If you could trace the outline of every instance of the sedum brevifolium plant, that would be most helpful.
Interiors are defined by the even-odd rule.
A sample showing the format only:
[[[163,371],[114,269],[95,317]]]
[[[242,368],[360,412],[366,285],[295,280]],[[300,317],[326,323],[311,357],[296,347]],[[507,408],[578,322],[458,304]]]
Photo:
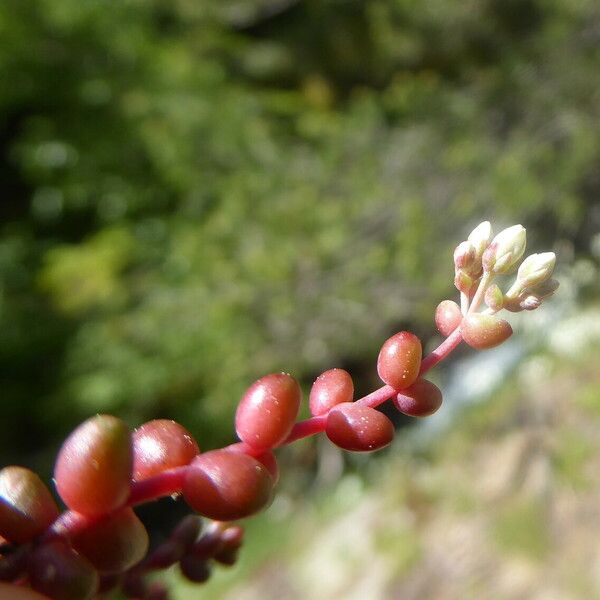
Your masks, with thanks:
[[[53,471],[57,493],[68,508],[61,514],[48,488],[33,471],[13,465],[0,470],[0,583],[0,591],[13,597],[33,600],[42,596],[58,600],[79,600],[95,598],[118,587],[128,597],[148,600],[168,598],[168,591],[158,580],[149,581],[148,574],[177,564],[183,576],[192,582],[205,583],[215,565],[234,565],[243,539],[243,529],[233,522],[256,513],[270,504],[279,475],[274,449],[323,431],[332,443],[347,451],[366,452],[382,449],[394,439],[393,424],[377,407],[390,399],[399,412],[421,418],[435,413],[442,404],[442,391],[423,376],[463,341],[479,351],[502,344],[512,333],[510,323],[496,315],[504,309],[511,312],[535,309],[557,290],[558,283],[551,278],[556,260],[552,252],[531,255],[520,263],[526,249],[526,231],[521,225],[512,226],[493,236],[489,221],[476,227],[454,252],[455,285],[460,293],[460,304],[450,300],[441,301],[435,312],[436,327],[445,339],[433,353],[423,357],[420,339],[406,330],[393,335],[381,347],[376,368],[384,386],[359,399],[354,399],[354,385],[349,372],[336,368],[325,371],[314,381],[309,398],[310,419],[297,422],[302,393],[298,382],[288,373],[269,374],[252,383],[236,408],[235,427],[239,442],[221,449],[203,452],[185,427],[171,420],[152,420],[131,432],[122,420],[109,415],[96,415],[78,426],[63,443]],[[168,538],[149,551],[148,533],[133,509],[137,505],[171,495],[181,495],[194,513],[181,519]],[[516,272],[516,279],[505,292],[495,278]]]

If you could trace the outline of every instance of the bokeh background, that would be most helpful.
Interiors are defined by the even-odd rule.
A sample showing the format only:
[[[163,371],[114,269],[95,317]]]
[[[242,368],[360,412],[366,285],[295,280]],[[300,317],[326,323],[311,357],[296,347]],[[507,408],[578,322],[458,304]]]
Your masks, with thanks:
[[[246,386],[262,374],[283,369],[300,378],[306,393],[318,373],[335,365],[351,370],[359,395],[378,387],[374,364],[381,341],[402,327],[416,331],[429,349],[438,342],[431,317],[438,300],[454,296],[451,251],[481,220],[491,220],[497,230],[517,222],[527,226],[530,251],[555,250],[562,287],[548,305],[513,322],[517,334],[506,347],[480,354],[463,349],[434,374],[448,401],[434,420],[419,423],[398,419],[397,442],[378,456],[343,456],[325,440],[302,442],[281,452],[283,476],[279,496],[267,513],[248,523],[248,537],[239,566],[218,575],[202,591],[202,598],[277,599],[600,598],[600,313],[598,271],[600,252],[600,6],[589,0],[2,0],[0,7],[0,464],[26,464],[49,478],[59,442],[78,422],[99,411],[119,414],[133,426],[160,416],[185,423],[206,449],[232,442],[234,408]],[[196,598],[199,592],[171,574],[174,599]]]

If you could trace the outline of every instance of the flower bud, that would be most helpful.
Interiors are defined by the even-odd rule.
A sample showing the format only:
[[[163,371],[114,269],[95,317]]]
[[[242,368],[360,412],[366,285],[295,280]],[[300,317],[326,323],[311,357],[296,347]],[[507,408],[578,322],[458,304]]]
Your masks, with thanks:
[[[483,254],[483,267],[486,272],[490,272],[494,274],[505,274],[511,272],[522,256],[525,250],[526,242],[526,230],[520,225],[515,225],[504,230],[497,234]]]
[[[456,248],[454,252],[454,263],[457,270],[461,269],[464,270],[470,270],[476,258],[476,253],[474,245],[468,241],[462,241]]]
[[[461,292],[468,295],[472,288],[474,283],[474,279],[461,270],[458,270],[455,275],[454,284],[457,289]]]
[[[497,284],[493,284],[486,290],[484,298],[486,304],[492,311],[496,312],[502,309],[504,300],[502,292]]]
[[[555,252],[545,252],[544,253],[532,254],[525,259],[519,268],[517,276],[523,287],[529,287],[534,286],[543,282],[550,278],[554,269],[556,258]]]
[[[541,305],[542,301],[554,294],[559,286],[559,282],[554,279],[549,279],[536,286],[526,289],[517,297],[505,297],[504,308],[512,312],[519,312],[523,310],[533,310],[537,308]]]
[[[538,308],[547,297],[551,296],[558,287],[558,281],[554,280],[549,280],[548,282],[544,282],[535,288],[527,289],[524,292],[519,298],[519,305],[521,309],[528,310],[533,310]],[[554,282],[550,285],[547,286],[544,284]]]
[[[485,250],[488,246],[492,237],[492,229],[489,221],[484,221],[475,228],[469,235],[467,239],[474,246],[477,258],[481,258]]]

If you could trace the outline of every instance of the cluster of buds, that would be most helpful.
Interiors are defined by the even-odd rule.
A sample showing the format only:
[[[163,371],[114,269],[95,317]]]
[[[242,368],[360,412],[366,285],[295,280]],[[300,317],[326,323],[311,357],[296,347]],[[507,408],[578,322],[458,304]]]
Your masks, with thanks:
[[[490,348],[501,343],[513,333],[508,322],[494,316],[503,309],[513,312],[537,309],[543,300],[551,296],[558,288],[558,281],[551,278],[554,269],[556,258],[553,252],[533,254],[525,258],[518,269],[516,280],[505,294],[494,280],[499,275],[509,275],[515,271],[525,252],[526,244],[526,229],[520,225],[515,225],[503,230],[494,237],[490,223],[486,221],[477,226],[463,243],[458,245],[454,253],[455,275],[455,284],[461,295],[461,306],[448,300],[441,303],[436,312],[436,322],[441,333],[447,335],[460,326],[462,337],[471,346],[478,349]],[[482,300],[487,307],[483,312],[477,312]]]
[[[411,332],[402,331],[389,338],[380,349],[376,369],[384,385],[368,395],[355,400],[353,380],[347,371],[336,368],[323,372],[312,385],[309,398],[310,419],[297,422],[302,396],[300,385],[289,373],[274,373],[260,378],[249,387],[238,404],[234,427],[239,441],[221,449],[203,452],[184,426],[169,420],[152,420],[132,432],[122,420],[106,414],[92,417],[75,429],[62,445],[54,467],[54,486],[66,509],[61,515],[51,492],[33,471],[12,465],[0,470],[0,597],[23,599],[83,600],[97,598],[119,587],[126,597],[142,600],[166,600],[169,591],[158,581],[146,577],[154,571],[177,565],[185,578],[198,584],[207,580],[214,564],[233,565],[242,542],[243,530],[231,522],[253,515],[269,505],[280,475],[274,449],[323,431],[332,443],[345,451],[370,452],[388,446],[396,435],[391,420],[377,408],[389,399],[400,413],[415,417],[430,416],[442,406],[442,391],[423,376],[463,341],[479,350],[499,345],[513,333],[509,324],[494,314],[503,309],[519,310],[535,308],[558,287],[551,277],[555,259],[552,253],[531,255],[520,266],[515,282],[505,295],[493,280],[516,269],[525,249],[525,229],[519,225],[504,230],[492,239],[491,225],[484,221],[458,246],[454,255],[456,285],[461,293],[461,306],[448,299],[440,303],[435,314],[436,325],[445,338],[438,348],[423,358],[421,340]],[[181,496],[195,515],[187,515],[175,528],[168,539],[149,551],[151,544],[145,527],[133,509],[139,504],[174,495]],[[203,533],[201,517],[212,520]],[[477,312],[482,300],[488,308]]]

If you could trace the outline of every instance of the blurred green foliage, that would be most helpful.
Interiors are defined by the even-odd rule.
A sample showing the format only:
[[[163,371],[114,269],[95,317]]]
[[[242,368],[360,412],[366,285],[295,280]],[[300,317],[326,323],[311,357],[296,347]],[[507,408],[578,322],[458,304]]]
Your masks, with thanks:
[[[406,0],[4,0],[0,5],[0,382],[0,454],[5,462],[18,460],[34,446],[41,454],[30,462],[50,460],[47,450],[81,419],[100,410],[121,414],[133,424],[160,414],[187,423],[205,448],[232,438],[233,409],[246,385],[265,372],[285,369],[307,381],[321,369],[352,364],[360,375],[372,374],[372,356],[393,326],[410,325],[420,332],[432,331],[431,314],[437,300],[451,292],[451,248],[480,220],[532,225],[533,246],[563,238],[584,249],[598,222],[592,207],[600,189],[597,164],[600,159],[600,11],[592,0],[504,0],[415,2]]]
[[[534,559],[543,559],[550,548],[550,537],[547,524],[548,520],[545,514],[543,505],[529,500],[525,501],[515,498],[504,507],[495,524],[493,537],[502,549],[510,553],[522,553]]]

